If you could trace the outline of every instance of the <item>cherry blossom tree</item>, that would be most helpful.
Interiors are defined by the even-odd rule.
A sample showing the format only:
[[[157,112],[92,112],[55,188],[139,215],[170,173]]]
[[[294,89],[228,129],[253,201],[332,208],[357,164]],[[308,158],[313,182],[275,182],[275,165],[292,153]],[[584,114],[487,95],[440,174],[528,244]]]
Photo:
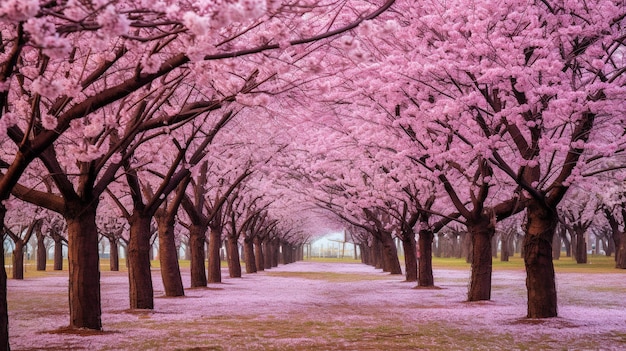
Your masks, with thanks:
[[[389,84],[396,82],[395,88],[389,86],[382,92],[389,104],[407,103],[407,110],[398,124],[412,126],[419,140],[427,138],[431,130],[422,122],[429,121],[458,135],[459,131],[473,131],[471,142],[475,153],[506,178],[499,176],[492,180],[516,182],[519,202],[526,208],[527,218],[524,253],[527,271],[528,316],[535,318],[557,316],[557,303],[551,252],[552,239],[557,221],[557,206],[571,185],[583,175],[582,170],[598,160],[619,150],[618,144],[606,136],[621,136],[614,126],[623,124],[623,40],[624,10],[615,1],[595,1],[591,4],[552,2],[526,2],[474,3],[468,8],[467,3],[460,1],[445,4],[426,2],[405,4],[406,21],[396,22],[403,28],[397,32],[398,51],[388,55],[385,64],[373,63],[372,67],[383,72],[379,81]],[[374,22],[370,29],[373,38],[378,33],[388,33]],[[367,85],[379,87],[369,77]],[[433,158],[434,165],[442,160]]]
[[[128,96],[136,91],[175,70],[194,61],[213,60],[252,54],[275,49],[288,44],[302,44],[322,39],[353,28],[366,19],[377,16],[391,5],[391,0],[378,9],[369,5],[348,7],[366,15],[362,17],[342,13],[340,17],[333,17],[330,21],[340,20],[328,27],[328,20],[313,11],[310,22],[295,24],[288,29],[303,28],[301,39],[290,40],[282,20],[293,16],[291,9],[275,4],[266,7],[265,2],[253,2],[245,6],[228,2],[219,6],[195,8],[199,12],[192,12],[194,3],[172,4],[161,2],[157,4],[120,2],[107,3],[70,1],[43,5],[36,1],[11,0],[2,4],[0,15],[2,22],[3,54],[0,75],[0,99],[3,129],[15,144],[15,155],[2,160],[6,169],[1,180],[1,199],[5,201],[25,168],[61,135],[71,128],[80,130],[80,124],[72,122]],[[73,314],[71,325],[99,329],[99,311],[94,312],[84,320]],[[92,131],[79,131],[85,135],[96,132],[100,123],[83,123]],[[90,158],[100,153],[92,145],[84,150],[83,154]],[[2,334],[6,335],[6,313],[2,312]],[[259,18],[267,12],[272,14],[265,23]],[[321,3],[305,11],[324,8],[325,4]],[[70,240],[70,253],[74,255],[73,245],[76,240]],[[23,138],[33,130],[36,138]],[[68,70],[70,65],[84,68],[81,70]],[[322,27],[321,34],[308,35]],[[90,41],[90,46],[81,45],[80,41]],[[241,39],[242,45],[237,45],[233,39]],[[273,34],[268,42],[267,29]],[[3,204],[2,215],[6,212]]]

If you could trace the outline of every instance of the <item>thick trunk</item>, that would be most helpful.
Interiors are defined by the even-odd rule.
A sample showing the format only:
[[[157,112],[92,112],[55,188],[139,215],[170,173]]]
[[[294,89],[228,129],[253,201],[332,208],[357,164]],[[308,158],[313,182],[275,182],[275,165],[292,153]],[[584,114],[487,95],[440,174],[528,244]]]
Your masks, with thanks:
[[[626,231],[618,233],[618,240],[616,240],[615,251],[616,256],[615,257],[616,264],[616,268],[622,269],[626,269]]]
[[[238,242],[236,238],[229,238],[227,241],[227,254],[229,273],[230,278],[240,278],[242,275],[239,252],[239,247]]]
[[[190,268],[191,280],[191,287],[207,287],[207,281],[205,267],[205,247],[207,227],[200,224],[191,224],[189,236],[190,234],[189,246],[191,254]]]
[[[210,229],[208,251],[208,283],[221,283],[221,262],[220,255],[221,241],[221,237],[222,231],[220,227],[211,227]]]
[[[587,247],[585,239],[584,232],[577,230],[574,235],[573,239],[575,247],[574,254],[575,252],[575,259],[578,264],[587,264]]]
[[[418,277],[417,259],[416,244],[415,236],[412,231],[409,233],[405,233],[402,241],[404,253],[405,261],[405,274],[407,282],[416,282]]]
[[[157,221],[158,225],[159,253],[159,258],[161,269],[161,275],[165,292],[165,296],[171,297],[184,296],[184,292],[180,270],[174,232],[174,217],[166,218],[170,216],[165,215],[164,217],[159,217]]]
[[[142,215],[135,211],[130,219],[130,238],[127,250],[127,257],[129,277],[130,309],[154,309],[154,296],[150,265],[150,257],[151,245],[150,240],[151,234],[150,227],[151,217]]]
[[[359,246],[361,254],[361,262],[368,265],[371,265],[370,254],[369,256],[370,251],[368,246],[365,244],[359,244]]]
[[[257,271],[256,259],[255,257],[253,240],[249,239],[245,239],[244,242],[244,257],[246,269],[246,273],[256,273]]]
[[[264,271],[265,266],[264,257],[265,256],[263,247],[262,242],[258,237],[254,237],[253,242],[254,246],[254,250],[256,267],[258,271]]]
[[[528,318],[548,318],[557,316],[557,298],[554,268],[552,258],[552,239],[557,223],[557,213],[555,208],[550,209],[534,201],[527,208],[527,218],[526,232],[524,238],[524,245],[523,254],[527,276],[526,282],[528,298]]]
[[[434,286],[434,279],[432,267],[432,244],[434,236],[433,232],[431,230],[423,229],[419,232],[418,242],[419,254],[418,279],[418,287],[430,287]]]
[[[468,224],[468,230],[471,237],[473,253],[472,252],[471,275],[468,293],[468,301],[475,301],[490,300],[492,271],[492,238],[495,232],[495,228],[488,217],[482,217],[478,220]]]
[[[500,261],[504,262],[508,262],[509,261],[510,253],[510,236],[508,235],[502,235],[501,238],[501,252]]]
[[[566,251],[566,257],[571,257],[572,255],[572,247],[571,242],[568,238],[567,235],[567,231],[564,229],[562,229],[559,234],[560,235],[565,247]]]
[[[376,269],[382,269],[384,268],[382,256],[382,246],[381,241],[377,238],[374,237],[372,244],[370,248],[371,250],[371,254],[372,262]]]
[[[264,240],[262,244],[264,249],[264,268],[267,269],[271,269],[272,267],[273,247],[270,242],[270,240]]]
[[[14,244],[14,248],[12,256],[12,279],[20,280],[24,279],[24,248],[25,246],[23,242],[17,241]]]
[[[7,300],[7,275],[5,267],[5,256],[4,245],[1,245],[0,252],[0,350],[10,350],[9,337],[8,305]],[[6,213],[6,209],[0,201],[0,228],[4,228],[4,221]]]
[[[110,270],[113,271],[119,271],[119,248],[117,239],[113,238],[109,238],[110,254]]]
[[[385,270],[391,274],[402,274],[402,272],[399,260],[397,251],[397,247],[390,232],[382,232],[382,237],[383,257]]]
[[[98,236],[96,224],[96,216],[97,200],[87,204],[79,203],[66,211],[65,218],[67,222],[68,238],[69,295],[70,319],[70,327],[77,328],[85,328],[98,330],[102,329],[101,317],[100,277],[98,245]]]
[[[45,237],[39,230],[36,234],[37,240],[37,252],[36,257],[37,271],[46,271],[47,251],[44,241]]]
[[[54,270],[62,270],[63,268],[63,243],[61,239],[60,238],[54,240]]]

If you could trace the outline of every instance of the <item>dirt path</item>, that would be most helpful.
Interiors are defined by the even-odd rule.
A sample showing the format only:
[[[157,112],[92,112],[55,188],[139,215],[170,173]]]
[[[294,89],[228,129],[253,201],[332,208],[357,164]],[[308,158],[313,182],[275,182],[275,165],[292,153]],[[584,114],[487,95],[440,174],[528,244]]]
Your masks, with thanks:
[[[626,348],[626,275],[562,273],[557,275],[560,303],[559,318],[542,321],[524,319],[526,304],[523,271],[494,271],[492,301],[476,303],[464,302],[469,274],[467,270],[437,270],[434,275],[439,289],[419,290],[399,276],[392,276],[361,264],[300,262],[236,279],[224,278],[222,283],[199,289],[187,289],[185,298],[163,298],[158,270],[153,275],[156,299],[154,311],[128,311],[128,286],[126,273],[102,272],[103,333],[58,332],[67,323],[67,273],[48,273],[45,277],[9,282],[10,324],[12,350],[335,350],[424,350],[565,349],[618,350]],[[184,284],[189,287],[189,275],[184,272]]]

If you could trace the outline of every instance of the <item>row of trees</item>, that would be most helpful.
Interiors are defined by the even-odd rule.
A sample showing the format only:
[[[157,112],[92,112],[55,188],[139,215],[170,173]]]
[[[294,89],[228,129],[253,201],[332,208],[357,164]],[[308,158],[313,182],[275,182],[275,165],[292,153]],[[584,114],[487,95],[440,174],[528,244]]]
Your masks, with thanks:
[[[617,239],[617,265],[626,260],[623,221],[623,161],[626,107],[624,33],[626,14],[619,1],[597,0],[582,2],[505,0],[498,2],[329,1],[293,2],[242,1],[208,5],[202,1],[129,2],[9,0],[0,5],[0,225],[25,219],[14,212],[25,203],[60,214],[66,223],[69,258],[70,327],[101,329],[98,233],[126,225],[131,308],[153,308],[149,253],[153,229],[158,232],[162,273],[174,292],[182,291],[175,247],[175,232],[188,231],[193,262],[199,262],[208,237],[208,279],[218,279],[221,238],[234,245],[240,240],[248,252],[254,252],[255,237],[271,231],[293,246],[326,229],[349,226],[356,241],[382,252],[382,266],[391,273],[401,273],[394,236],[403,242],[408,278],[423,286],[434,285],[431,261],[433,237],[454,223],[465,227],[472,241],[472,272],[468,300],[490,299],[492,242],[498,223],[524,213],[523,251],[527,274],[528,318],[556,317],[557,303],[551,246],[560,217],[575,231],[588,222],[584,214],[564,199],[573,192],[603,195],[602,208]],[[8,350],[6,273],[0,269],[0,339]],[[205,268],[192,263],[192,284],[204,285]]]
[[[394,1],[374,5],[352,1],[306,4],[257,1],[227,2],[209,5],[204,2],[68,1],[50,2],[11,0],[0,5],[0,105],[2,146],[0,188],[0,225],[11,215],[10,193],[19,199],[62,215],[68,231],[70,327],[101,329],[98,251],[98,216],[107,210],[109,216],[125,218],[129,225],[128,254],[131,308],[152,308],[152,289],[148,256],[152,220],[156,220],[163,248],[172,244],[173,219],[179,206],[185,209],[192,237],[202,236],[209,229],[209,259],[218,242],[214,239],[228,222],[221,220],[230,194],[276,151],[277,143],[246,143],[245,137],[263,138],[263,120],[243,111],[250,105],[264,104],[268,93],[292,85],[275,77],[290,66],[290,61],[308,56],[314,43],[348,30],[384,12]],[[6,297],[6,273],[0,276],[0,348],[9,349]],[[220,178],[204,181],[214,163],[222,172]],[[246,206],[232,199],[231,223],[238,219],[237,206]],[[226,130],[231,132],[215,147],[211,147]],[[233,123],[244,115],[248,123]],[[256,194],[246,198],[251,206]],[[213,198],[206,194],[215,186]],[[215,266],[209,262],[209,276]]]

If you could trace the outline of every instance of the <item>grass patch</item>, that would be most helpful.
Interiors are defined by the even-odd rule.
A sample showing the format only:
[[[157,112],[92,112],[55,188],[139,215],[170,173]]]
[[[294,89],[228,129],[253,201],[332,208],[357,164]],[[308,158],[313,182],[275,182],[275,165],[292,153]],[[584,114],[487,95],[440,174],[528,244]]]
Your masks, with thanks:
[[[583,273],[622,273],[626,272],[625,270],[616,269],[615,264],[614,257],[609,257],[602,255],[588,255],[588,263],[584,264],[579,264],[572,258],[563,256],[558,260],[553,261],[556,272]],[[472,265],[466,262],[464,258],[441,258],[433,257],[433,265],[434,269],[469,269]],[[509,258],[509,261],[503,262],[497,258],[493,258],[492,264],[494,270],[525,270],[523,258],[518,255]]]

